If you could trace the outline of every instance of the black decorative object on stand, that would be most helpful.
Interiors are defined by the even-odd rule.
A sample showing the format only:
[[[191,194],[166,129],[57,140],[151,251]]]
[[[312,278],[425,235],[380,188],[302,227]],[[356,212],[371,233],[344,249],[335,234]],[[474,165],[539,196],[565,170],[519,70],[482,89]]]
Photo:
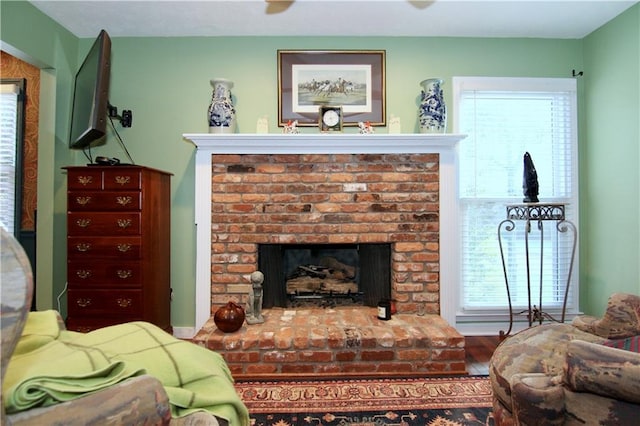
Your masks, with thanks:
[[[536,170],[530,155],[527,151],[524,155],[523,189],[524,197],[523,202],[528,203],[539,202],[538,196],[539,190],[539,185]]]

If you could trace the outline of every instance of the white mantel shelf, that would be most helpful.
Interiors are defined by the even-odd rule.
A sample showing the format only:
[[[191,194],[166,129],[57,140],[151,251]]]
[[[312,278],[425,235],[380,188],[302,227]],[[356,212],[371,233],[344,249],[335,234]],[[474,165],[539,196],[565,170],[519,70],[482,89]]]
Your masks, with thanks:
[[[186,133],[182,137],[196,147],[195,170],[196,275],[195,304],[195,329],[173,327],[177,337],[191,338],[211,316],[211,210],[211,179],[213,154],[410,154],[439,153],[440,189],[440,292],[441,316],[451,324],[455,325],[455,289],[459,280],[458,265],[458,224],[457,191],[458,173],[457,144],[467,135],[453,134],[376,134],[368,135],[339,133],[293,134],[210,134]]]
[[[183,137],[194,144],[199,151],[203,150],[213,154],[336,154],[340,153],[357,154],[413,153],[438,152],[443,149],[450,149],[466,135],[452,134],[373,134],[369,135],[336,133],[300,134],[210,134],[184,134]]]

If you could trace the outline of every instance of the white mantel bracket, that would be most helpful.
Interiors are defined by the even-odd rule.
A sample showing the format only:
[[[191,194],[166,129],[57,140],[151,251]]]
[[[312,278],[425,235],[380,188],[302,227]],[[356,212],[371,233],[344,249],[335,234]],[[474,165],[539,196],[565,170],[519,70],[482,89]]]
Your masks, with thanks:
[[[183,330],[180,337],[192,337],[184,334],[195,334],[211,317],[211,190],[212,154],[401,154],[434,153],[439,154],[440,184],[440,302],[441,316],[451,324],[455,326],[455,290],[459,281],[458,263],[458,217],[457,198],[458,191],[457,144],[467,136],[455,134],[296,134],[201,134],[190,133],[183,134],[183,138],[196,146],[195,175],[196,270],[195,307],[195,329],[190,331]]]

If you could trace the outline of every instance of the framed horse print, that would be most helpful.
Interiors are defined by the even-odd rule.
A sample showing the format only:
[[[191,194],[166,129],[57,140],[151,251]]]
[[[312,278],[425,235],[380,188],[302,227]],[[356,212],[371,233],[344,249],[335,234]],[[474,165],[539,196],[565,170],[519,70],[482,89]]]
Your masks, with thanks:
[[[278,50],[278,125],[282,126],[297,120],[299,126],[318,126],[318,116],[320,107],[342,107],[344,126],[357,126],[357,122],[367,122],[375,126],[384,126],[386,122],[385,50]]]

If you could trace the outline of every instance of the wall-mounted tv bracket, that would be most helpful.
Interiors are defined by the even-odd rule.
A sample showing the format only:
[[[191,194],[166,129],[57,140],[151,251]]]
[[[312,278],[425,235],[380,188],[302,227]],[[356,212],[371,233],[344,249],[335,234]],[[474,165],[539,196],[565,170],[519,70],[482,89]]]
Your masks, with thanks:
[[[126,128],[132,126],[132,110],[122,110],[122,116],[118,115],[117,107],[110,104],[108,106],[108,114],[110,118],[114,118],[120,121],[122,126]]]

